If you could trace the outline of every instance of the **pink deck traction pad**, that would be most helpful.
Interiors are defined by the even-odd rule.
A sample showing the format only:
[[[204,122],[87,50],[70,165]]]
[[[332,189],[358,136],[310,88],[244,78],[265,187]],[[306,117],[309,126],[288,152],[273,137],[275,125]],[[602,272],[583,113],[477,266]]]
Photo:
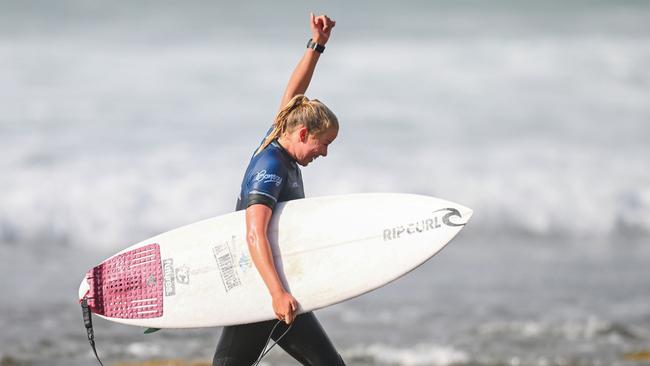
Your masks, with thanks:
[[[129,319],[153,318],[163,316],[163,277],[159,244],[149,244],[144,246],[115,256],[88,271],[86,278],[91,288],[87,295],[89,306],[92,312],[107,317]]]

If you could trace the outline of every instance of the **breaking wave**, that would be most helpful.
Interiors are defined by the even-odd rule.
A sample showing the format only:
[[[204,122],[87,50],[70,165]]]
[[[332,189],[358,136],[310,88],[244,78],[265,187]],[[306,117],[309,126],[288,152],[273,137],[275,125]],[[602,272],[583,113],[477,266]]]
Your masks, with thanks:
[[[333,107],[342,121],[342,130],[327,159],[303,170],[307,196],[367,192],[404,192],[430,195],[454,201],[475,209],[473,220],[464,231],[468,234],[496,233],[539,236],[601,237],[650,236],[650,151],[647,146],[649,109],[646,100],[650,73],[644,63],[650,55],[643,38],[621,40],[615,37],[535,38],[516,39],[432,40],[429,48],[408,41],[366,46],[340,43],[322,73],[346,79],[350,87],[340,89],[340,82],[328,77],[315,80],[313,93]],[[247,160],[275,112],[274,97],[287,76],[277,72],[280,65],[291,64],[285,45],[267,51],[272,62],[260,64],[258,55],[248,47],[226,43],[232,54],[219,52],[202,42],[164,47],[106,44],[101,47],[80,39],[52,45],[35,41],[0,41],[1,61],[10,90],[0,121],[0,172],[0,242],[42,242],[118,248],[190,222],[232,211]],[[246,95],[233,95],[226,86],[236,84],[251,91]],[[119,55],[120,71],[106,73],[114,55]]]

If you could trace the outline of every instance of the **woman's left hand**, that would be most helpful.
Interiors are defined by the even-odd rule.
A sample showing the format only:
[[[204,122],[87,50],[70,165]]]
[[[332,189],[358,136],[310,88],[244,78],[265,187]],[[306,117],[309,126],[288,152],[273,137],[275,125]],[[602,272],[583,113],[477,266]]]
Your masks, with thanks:
[[[287,324],[292,323],[295,317],[296,310],[298,309],[298,304],[295,298],[288,292],[284,291],[272,295],[272,305],[277,318],[278,319],[283,321]]]
[[[323,13],[323,15],[315,16],[312,12],[310,15],[310,26],[312,34],[312,40],[316,43],[321,45],[325,45],[329,39],[331,32],[332,28],[335,26],[336,22]]]

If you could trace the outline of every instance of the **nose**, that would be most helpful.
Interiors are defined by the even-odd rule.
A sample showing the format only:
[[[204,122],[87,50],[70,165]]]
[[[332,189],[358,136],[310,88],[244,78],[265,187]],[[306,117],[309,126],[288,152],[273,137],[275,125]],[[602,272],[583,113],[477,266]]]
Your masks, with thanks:
[[[324,157],[326,157],[328,152],[328,148],[326,145],[323,149],[323,151],[321,155]]]

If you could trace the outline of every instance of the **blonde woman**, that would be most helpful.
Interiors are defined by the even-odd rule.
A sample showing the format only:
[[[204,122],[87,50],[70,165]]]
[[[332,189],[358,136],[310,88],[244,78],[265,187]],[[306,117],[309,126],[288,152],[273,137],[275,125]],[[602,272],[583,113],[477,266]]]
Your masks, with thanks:
[[[236,210],[246,210],[246,224],[248,247],[254,264],[266,285],[272,300],[273,311],[280,322],[274,320],[224,327],[213,361],[213,366],[249,366],[257,362],[269,337],[275,340],[282,348],[303,365],[324,365],[331,366],[344,365],[343,361],[312,312],[296,315],[298,302],[284,286],[277,273],[267,235],[267,228],[276,203],[304,197],[303,184],[299,166],[307,166],[317,158],[327,156],[328,147],[338,135],[338,119],[322,102],[304,96],[319,58],[323,52],[335,22],[326,15],[315,16],[310,14],[310,25],[312,36],[307,45],[307,50],[292,74],[281,102],[281,108],[265,138],[253,155],[244,176]]]

